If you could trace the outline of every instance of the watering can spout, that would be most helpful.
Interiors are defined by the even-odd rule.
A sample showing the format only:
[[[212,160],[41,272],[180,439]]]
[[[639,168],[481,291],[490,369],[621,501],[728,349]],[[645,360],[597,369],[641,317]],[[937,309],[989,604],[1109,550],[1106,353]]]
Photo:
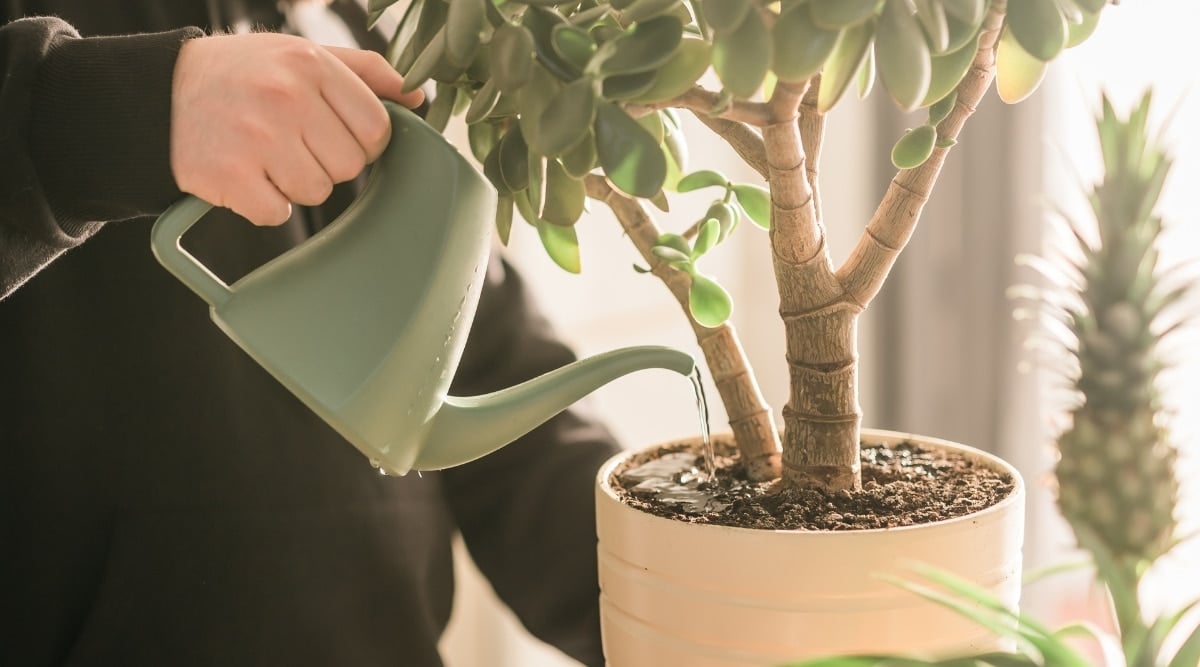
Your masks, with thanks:
[[[516,440],[602,386],[631,372],[653,368],[667,369],[686,375],[692,374],[696,363],[690,355],[673,349],[655,346],[640,346],[620,349],[578,361],[510,388],[475,397],[447,397],[435,416],[424,447],[413,466],[417,470],[435,470],[456,466],[484,456]]]

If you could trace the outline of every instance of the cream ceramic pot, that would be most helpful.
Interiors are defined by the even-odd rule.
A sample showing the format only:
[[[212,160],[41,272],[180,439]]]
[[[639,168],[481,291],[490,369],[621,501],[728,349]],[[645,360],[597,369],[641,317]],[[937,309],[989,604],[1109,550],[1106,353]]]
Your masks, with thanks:
[[[1014,610],[1020,596],[1025,493],[1019,473],[1007,463],[982,451],[940,440],[884,431],[863,430],[864,441],[874,443],[915,442],[926,448],[955,450],[988,467],[1011,474],[1017,483],[1010,497],[978,513],[936,523],[891,529],[852,531],[771,531],[685,523],[651,515],[624,504],[616,496],[609,478],[630,452],[611,459],[599,472],[596,489],[601,611],[605,653],[609,667],[766,667],[806,658],[857,653],[941,653],[1008,648],[1005,644],[962,617],[880,578],[878,574],[912,578],[911,563],[921,563],[948,571],[993,592]]]

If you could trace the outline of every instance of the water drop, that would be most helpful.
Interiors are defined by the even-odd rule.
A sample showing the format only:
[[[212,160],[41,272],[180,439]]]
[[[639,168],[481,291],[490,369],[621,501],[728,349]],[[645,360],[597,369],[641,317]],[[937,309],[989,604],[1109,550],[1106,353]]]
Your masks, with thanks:
[[[379,469],[381,468],[381,462],[377,459],[372,458],[368,460],[372,468]]]

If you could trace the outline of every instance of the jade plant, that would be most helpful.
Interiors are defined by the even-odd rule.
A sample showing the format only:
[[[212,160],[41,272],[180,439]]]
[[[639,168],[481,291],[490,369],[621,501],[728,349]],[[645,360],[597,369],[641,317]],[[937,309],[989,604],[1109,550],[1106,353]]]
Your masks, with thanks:
[[[1172,162],[1158,141],[1146,131],[1151,99],[1148,93],[1124,120],[1119,118],[1106,97],[1097,123],[1105,175],[1088,196],[1094,221],[1068,221],[1076,246],[1060,262],[1033,261],[1054,286],[1039,299],[1047,312],[1064,331],[1065,357],[1075,360],[1067,379],[1078,397],[1067,427],[1056,438],[1060,457],[1055,473],[1059,506],[1111,601],[1114,632],[1105,632],[1082,622],[1055,629],[1008,608],[985,591],[940,572],[923,570],[927,582],[895,582],[964,614],[1014,642],[1014,652],[926,660],[893,656],[839,657],[803,662],[794,667],[896,667],[917,665],[1023,667],[1193,667],[1200,664],[1200,623],[1192,615],[1200,600],[1174,612],[1147,620],[1139,602],[1139,583],[1150,566],[1176,544],[1178,486],[1175,449],[1156,382],[1167,365],[1159,350],[1162,340],[1189,320],[1183,298],[1195,291],[1180,272],[1161,271],[1157,248],[1163,221],[1154,211]],[[1097,660],[1080,651],[1079,639],[1098,656]]]
[[[402,13],[389,55],[411,89],[432,82],[435,94],[427,120],[440,129],[455,115],[465,116],[471,150],[500,195],[495,225],[506,242],[518,217],[533,227],[553,260],[570,272],[582,268],[575,227],[589,198],[610,207],[647,265],[641,269],[661,280],[687,315],[728,415],[733,436],[750,478],[837,490],[860,487],[857,324],[912,234],[944,162],[965,123],[993,85],[1008,102],[1020,101],[1037,87],[1050,60],[1090,35],[1107,0],[413,0]],[[818,174],[825,122],[845,96],[869,94],[877,81],[902,112],[924,111],[924,121],[897,139],[890,156],[898,171],[847,260],[835,267],[826,244]],[[726,291],[697,264],[732,234],[751,228],[765,229],[774,263],[791,383],[780,433],[764,400],[729,319],[732,307]],[[688,112],[732,147],[762,181],[734,182],[715,169],[690,166],[679,114]],[[672,198],[692,191],[713,197],[703,219],[664,222]],[[374,18],[383,15],[397,0],[369,0]]]

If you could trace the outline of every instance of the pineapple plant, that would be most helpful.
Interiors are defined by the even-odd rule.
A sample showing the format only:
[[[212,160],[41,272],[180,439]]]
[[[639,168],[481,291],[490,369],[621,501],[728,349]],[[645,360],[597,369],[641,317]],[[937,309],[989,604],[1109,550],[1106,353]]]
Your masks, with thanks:
[[[1147,128],[1151,97],[1148,92],[1124,120],[1119,118],[1106,95],[1097,124],[1105,175],[1088,196],[1095,227],[1068,221],[1075,243],[1073,257],[1059,264],[1031,261],[1053,283],[1067,287],[1047,294],[1045,301],[1074,339],[1065,348],[1074,361],[1071,380],[1079,401],[1070,412],[1070,424],[1057,438],[1060,459],[1055,470],[1059,506],[1111,599],[1117,634],[1109,636],[1082,622],[1055,631],[1027,616],[1007,608],[986,591],[941,571],[919,568],[923,581],[892,580],[898,585],[951,608],[1017,643],[1018,650],[931,660],[884,655],[827,658],[797,663],[791,667],[888,667],[930,665],[973,667],[1089,667],[1098,663],[1066,640],[1082,635],[1100,649],[1104,667],[1194,667],[1200,663],[1200,622],[1189,629],[1183,624],[1200,599],[1177,612],[1146,620],[1137,595],[1142,574],[1176,543],[1176,508],[1179,486],[1175,468],[1176,458],[1156,381],[1167,366],[1157,351],[1163,339],[1184,323],[1183,315],[1168,321],[1192,287],[1159,270],[1157,245],[1164,222],[1155,212],[1172,160]]]

